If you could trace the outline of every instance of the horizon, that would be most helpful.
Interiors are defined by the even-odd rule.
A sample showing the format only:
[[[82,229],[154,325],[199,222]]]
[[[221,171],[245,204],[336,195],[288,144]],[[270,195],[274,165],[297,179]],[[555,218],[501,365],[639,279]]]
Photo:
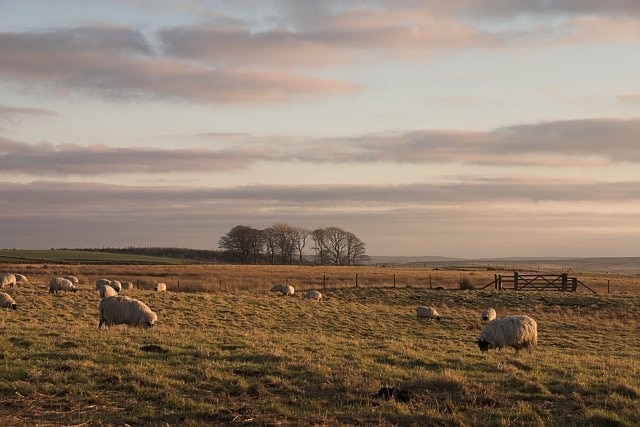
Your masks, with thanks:
[[[353,233],[364,243],[369,256],[415,256],[415,252],[462,259],[635,257],[639,255],[640,229],[640,56],[636,54],[640,31],[640,5],[629,1],[591,2],[570,1],[534,2],[493,0],[400,2],[373,0],[353,4],[332,0],[244,0],[232,3],[214,0],[120,2],[112,0],[65,0],[35,2],[8,0],[0,2],[0,192],[4,200],[0,215],[0,245],[11,248],[160,246],[202,248],[217,247],[218,239],[237,224],[264,228],[280,222],[307,228],[336,226]]]

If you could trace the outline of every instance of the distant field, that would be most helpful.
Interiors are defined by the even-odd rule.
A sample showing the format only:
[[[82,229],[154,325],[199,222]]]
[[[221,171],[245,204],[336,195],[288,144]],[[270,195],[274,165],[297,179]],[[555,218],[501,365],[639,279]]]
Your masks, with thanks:
[[[330,269],[310,267],[170,266],[50,265],[0,265],[3,270],[28,274],[29,282],[10,291],[20,308],[0,311],[0,418],[2,425],[188,425],[339,426],[343,425],[490,426],[636,426],[640,424],[640,300],[639,294],[612,294],[455,290],[460,271],[405,269]],[[150,330],[129,329],[122,326],[98,329],[98,298],[92,281],[100,276],[138,282],[142,288],[124,292],[147,303],[159,316],[158,326]],[[500,316],[517,313],[530,315],[538,321],[539,345],[531,354],[525,351],[517,358],[510,349],[482,354],[473,341],[483,326],[479,315],[486,306],[493,306]],[[279,297],[266,292],[270,285],[283,280],[296,283],[297,289],[320,288],[326,298],[318,303],[294,297]],[[75,272],[83,281],[77,293],[51,295],[45,287],[49,276]],[[433,305],[444,316],[440,322],[418,321],[415,317],[416,305]],[[389,400],[376,396],[381,387],[397,387],[410,393],[408,401]],[[170,284],[170,292],[155,294],[147,289],[153,281],[160,279]],[[637,277],[619,276],[617,289],[637,289]],[[466,271],[473,280],[483,281],[491,273]],[[152,343],[167,353],[147,353],[141,348]],[[428,289],[430,279],[448,290]],[[362,287],[354,287],[355,273],[360,275]],[[322,289],[322,277],[328,277],[327,289]],[[393,289],[393,273],[399,283]]]
[[[56,263],[79,264],[182,264],[184,260],[171,258],[118,254],[103,252],[98,252],[74,250],[30,250],[2,249],[0,252],[0,263]]]

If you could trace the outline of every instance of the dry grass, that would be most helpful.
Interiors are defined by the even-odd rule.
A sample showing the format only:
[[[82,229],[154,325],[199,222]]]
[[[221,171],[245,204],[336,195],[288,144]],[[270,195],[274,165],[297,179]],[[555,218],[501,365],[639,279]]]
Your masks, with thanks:
[[[0,419],[4,425],[162,425],[166,424],[323,425],[634,425],[640,424],[640,295],[632,284],[626,294],[594,295],[590,293],[459,291],[460,271],[406,271],[402,269],[336,269],[277,267],[172,266],[168,267],[102,266],[23,266],[9,271],[26,273],[32,282],[12,291],[20,309],[0,311],[0,376]],[[120,327],[97,330],[98,295],[91,283],[102,276],[141,283],[145,288],[157,279],[168,283],[171,292],[156,294],[141,288],[126,293],[144,301],[159,314],[159,325],[150,331]],[[540,341],[534,352],[514,357],[512,349],[481,354],[473,342],[482,327],[480,312],[492,305],[500,315],[524,313],[538,320]],[[318,288],[323,274],[348,281],[323,291],[326,300],[318,303],[295,297],[278,297],[265,291],[274,283],[287,280],[301,288],[315,287],[303,280],[320,277],[313,285]],[[85,282],[77,293],[50,295],[44,284],[52,274],[75,274]],[[372,397],[383,386],[407,389],[413,397],[406,403]],[[415,305],[433,305],[444,317],[439,323],[415,320]],[[377,272],[378,282],[357,289],[347,280],[357,273],[360,281]],[[165,354],[143,352],[140,347],[151,344],[170,350]],[[466,271],[475,284],[494,273]],[[429,290],[428,275],[432,274],[432,286],[449,287],[447,291]],[[396,274],[397,288],[391,288],[390,274]],[[175,292],[179,279],[182,292]]]

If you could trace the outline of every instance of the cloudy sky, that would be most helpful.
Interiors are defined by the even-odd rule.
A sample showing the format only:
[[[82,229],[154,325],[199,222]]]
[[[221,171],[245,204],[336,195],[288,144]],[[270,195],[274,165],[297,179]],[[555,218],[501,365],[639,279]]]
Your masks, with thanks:
[[[321,1],[311,0],[0,0],[0,248],[137,246],[172,246],[215,249],[219,238],[236,224],[265,228],[277,222],[308,228],[336,226],[355,233],[366,245],[369,255],[434,255],[460,257],[555,256],[640,256],[640,2],[636,0],[397,0]]]

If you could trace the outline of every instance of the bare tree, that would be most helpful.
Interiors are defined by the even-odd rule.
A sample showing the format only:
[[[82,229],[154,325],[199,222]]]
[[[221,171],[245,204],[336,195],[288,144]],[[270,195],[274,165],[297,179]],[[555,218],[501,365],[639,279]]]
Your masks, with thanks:
[[[273,230],[275,237],[276,247],[281,258],[281,264],[291,264],[295,245],[294,240],[294,228],[286,223],[277,223],[269,227]]]
[[[229,252],[233,256],[237,258],[242,264],[249,264],[255,249],[255,241],[259,235],[259,230],[253,228],[249,226],[239,225],[234,227],[225,235],[221,237],[218,243],[219,248]]]
[[[328,251],[326,245],[326,234],[324,229],[316,229],[311,232],[311,236],[314,243],[315,259],[316,264],[323,265],[328,263],[327,256]]]
[[[307,241],[311,233],[311,231],[305,228],[298,227],[294,227],[293,232],[294,242],[294,246],[298,253],[298,261],[299,265],[302,265],[303,251],[307,243]]]

